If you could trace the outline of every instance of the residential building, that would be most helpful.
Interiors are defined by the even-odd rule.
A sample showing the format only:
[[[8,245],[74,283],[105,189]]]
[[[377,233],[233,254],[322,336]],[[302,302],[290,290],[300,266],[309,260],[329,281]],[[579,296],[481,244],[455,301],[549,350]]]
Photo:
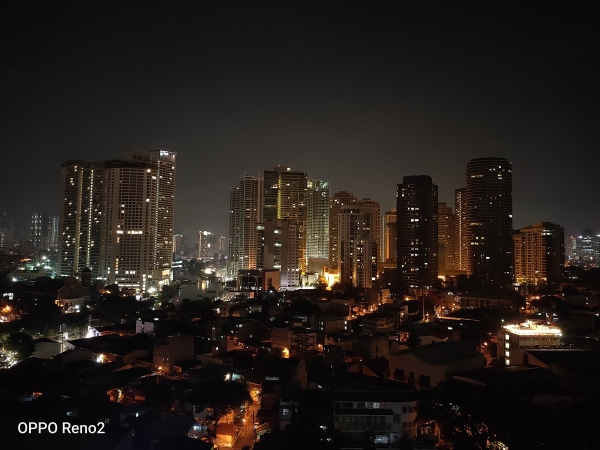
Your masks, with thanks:
[[[466,219],[468,224],[468,233],[470,241],[470,271],[473,277],[485,286],[498,287],[513,283],[514,274],[512,212],[512,163],[503,158],[489,157],[473,159],[467,164],[467,183],[466,187],[467,201]]]
[[[94,279],[100,275],[100,256],[103,183],[103,165],[99,163],[93,163],[82,161],[68,161],[62,164],[62,197],[59,230],[59,253],[57,265],[57,276],[72,276],[79,273],[86,268],[91,269]]]
[[[455,215],[452,210],[451,206],[446,205],[446,203],[438,203],[438,274],[446,274],[455,270],[455,229]]]
[[[340,270],[340,244],[339,215],[342,208],[346,209],[356,204],[358,199],[352,194],[345,191],[341,191],[334,194],[334,195],[330,202],[329,241],[329,264],[331,268],[336,271]]]
[[[410,383],[423,388],[434,388],[441,382],[450,378],[452,374],[468,370],[482,368],[486,366],[485,356],[463,341],[446,341],[402,350],[389,352],[387,356],[390,366],[390,374],[393,379]]]
[[[155,343],[153,353],[153,370],[163,373],[173,373],[175,364],[195,359],[194,344],[194,335],[175,334],[169,336],[165,339]]]
[[[407,176],[403,178],[403,183],[398,185],[397,190],[397,250],[399,275],[405,289],[414,291],[426,289],[436,284],[438,273],[438,188],[432,181],[430,176],[422,175],[420,176]]]
[[[416,438],[417,410],[419,395],[416,389],[411,385],[359,374],[346,373],[337,377],[332,388],[332,393],[334,404],[334,426],[356,446],[368,430],[373,437],[374,446],[396,446],[402,438]]]
[[[498,343],[497,345],[498,359],[503,360],[506,366],[511,364],[511,351],[528,349],[561,348],[561,338],[562,334],[560,329],[556,327],[537,323],[529,321],[515,325],[505,325],[498,333]]]
[[[389,262],[391,261],[396,262],[397,258],[397,246],[396,242],[397,238],[397,214],[396,209],[385,212],[382,219],[382,240],[380,248],[381,249],[380,262]]]
[[[230,189],[229,246],[228,273],[230,278],[235,278],[240,270],[252,270],[257,268],[259,248],[259,239],[257,227],[262,217],[261,207],[262,203],[261,198],[262,191],[260,177],[244,176],[239,180],[239,186]]]
[[[466,188],[462,188],[455,191],[455,204],[454,227],[454,231],[455,235],[454,240],[454,252],[455,250],[454,264],[455,270],[470,274],[470,263],[469,252],[470,244],[468,224],[466,216],[467,210],[467,197]]]
[[[329,194],[329,183],[316,179],[311,179],[307,181],[306,199],[307,218],[306,227],[306,258],[309,260],[314,259],[327,260],[329,255],[329,220],[330,212],[329,205],[330,201]]]
[[[517,231],[513,234],[515,262],[515,282],[522,284],[536,286],[558,282],[562,279],[565,259],[564,240],[564,229],[558,225],[547,222],[538,222]]]
[[[258,269],[277,269],[281,272],[280,281],[281,288],[294,288],[300,286],[300,247],[299,243],[300,235],[300,224],[291,220],[271,219],[258,226],[258,230],[260,243]]]

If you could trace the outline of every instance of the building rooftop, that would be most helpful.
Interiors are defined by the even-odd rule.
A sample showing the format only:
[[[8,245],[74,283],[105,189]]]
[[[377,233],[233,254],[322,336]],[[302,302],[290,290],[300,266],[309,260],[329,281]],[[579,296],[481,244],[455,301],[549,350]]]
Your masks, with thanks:
[[[451,363],[456,361],[479,357],[484,359],[483,355],[463,341],[450,341],[448,342],[441,342],[402,350],[390,352],[390,355],[411,355],[428,364],[437,365],[441,365]]]

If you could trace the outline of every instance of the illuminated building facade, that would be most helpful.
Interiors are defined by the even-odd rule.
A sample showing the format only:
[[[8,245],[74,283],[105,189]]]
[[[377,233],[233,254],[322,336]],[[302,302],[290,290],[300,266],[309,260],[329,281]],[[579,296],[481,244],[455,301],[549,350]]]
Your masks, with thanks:
[[[58,274],[62,276],[72,276],[87,268],[91,270],[93,278],[101,278],[110,284],[116,283],[127,288],[144,291],[153,285],[157,286],[169,280],[173,249],[173,217],[175,170],[175,152],[157,151],[133,153],[128,159],[93,163],[78,161],[66,161],[62,167],[62,202],[59,223],[59,251]]]
[[[468,224],[466,216],[467,208],[466,198],[467,200],[466,188],[463,188],[455,190],[455,205],[454,228],[455,235],[454,242],[454,252],[455,250],[454,264],[455,270],[464,272],[470,275],[470,259],[469,255],[470,241],[468,231]]]
[[[377,262],[378,244],[377,237],[373,235],[374,230],[378,230],[381,219],[378,214],[380,206],[368,198],[364,201],[356,202],[353,206],[343,207],[337,210],[337,240],[339,264],[340,282],[362,287],[371,288],[377,279]]]
[[[497,343],[498,358],[504,361],[504,365],[510,365],[511,352],[522,349],[543,348],[561,348],[561,330],[556,327],[538,324],[528,321],[517,325],[508,325],[503,327],[498,333],[498,345]]]
[[[44,212],[40,213],[33,213],[30,222],[30,239],[32,242],[35,250],[48,250],[51,248],[52,234],[52,217],[49,216],[48,212]]]
[[[336,271],[340,271],[340,240],[339,215],[342,208],[346,208],[355,205],[357,202],[357,198],[352,194],[345,191],[341,191],[336,193],[335,193],[330,202],[329,238],[329,264],[332,269]]]
[[[438,188],[432,181],[431,176],[422,175],[418,176],[407,176],[403,178],[403,183],[397,186],[397,253],[398,261],[397,266],[400,279],[406,289],[411,290],[426,289],[434,285],[437,280],[438,272]]]
[[[299,247],[299,224],[289,220],[284,220],[276,219],[274,220],[268,220],[258,226],[260,243],[259,269],[278,269],[280,272],[280,286],[283,288],[294,288],[300,286]]]
[[[316,179],[307,180],[306,203],[307,212],[306,233],[306,257],[309,261],[311,258],[322,259],[327,259],[329,252],[329,218],[330,214],[329,205],[330,201],[329,192],[329,183]]]
[[[381,243],[380,247],[381,251],[380,262],[388,262],[392,261],[395,263],[397,258],[396,254],[397,250],[396,246],[397,232],[396,224],[397,218],[397,214],[395,209],[385,212],[382,218],[381,238]]]
[[[307,196],[308,178],[306,173],[293,171],[288,167],[276,166],[271,170],[264,170],[263,175],[262,204],[262,211],[261,216],[263,221],[278,219],[287,219],[298,224],[299,228],[299,264],[302,271],[306,269],[307,261],[306,250],[307,242],[306,237],[307,215]]]
[[[258,228],[262,215],[261,208],[262,204],[261,199],[262,193],[261,178],[252,176],[243,176],[239,182],[239,186],[230,189],[229,243],[228,273],[230,278],[237,278],[238,271],[243,270],[257,269],[259,250],[259,239]]]
[[[100,274],[100,241],[102,210],[103,178],[103,165],[99,163],[91,163],[83,161],[69,161],[62,164],[62,197],[59,224],[59,259],[57,265],[57,276],[71,276],[82,272],[86,267],[92,271],[92,277],[97,278]]]
[[[470,266],[470,271],[473,277],[485,286],[499,287],[513,282],[514,274],[512,212],[512,164],[504,158],[489,157],[473,159],[467,164],[467,183],[466,187],[467,201],[466,219],[468,226]]]
[[[116,283],[122,287],[142,292],[152,288],[156,289],[170,281],[173,255],[173,217],[175,170],[175,153],[160,150],[144,153],[136,153],[128,160],[108,161],[104,163],[104,198],[103,203],[101,269],[103,278],[110,284]]]
[[[198,231],[198,257],[212,257],[215,252],[217,251],[216,246],[216,238],[212,232],[206,231]]]
[[[446,274],[455,269],[455,263],[454,265],[455,255],[455,217],[451,206],[446,205],[446,203],[438,203],[438,270],[439,274]]]
[[[517,283],[535,286],[557,282],[562,279],[565,259],[564,240],[564,229],[558,225],[547,222],[539,222],[519,230],[513,234],[515,262],[515,279]]]

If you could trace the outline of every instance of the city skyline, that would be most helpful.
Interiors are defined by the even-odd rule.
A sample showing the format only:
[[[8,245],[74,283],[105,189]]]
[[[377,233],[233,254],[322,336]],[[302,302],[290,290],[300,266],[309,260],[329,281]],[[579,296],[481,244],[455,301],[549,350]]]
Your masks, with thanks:
[[[70,159],[109,160],[131,151],[166,149],[176,151],[180,162],[175,207],[175,231],[210,230],[219,235],[227,235],[228,188],[242,175],[256,175],[278,163],[329,182],[331,193],[345,190],[381,203],[382,212],[393,207],[396,187],[405,175],[428,174],[439,187],[439,201],[454,205],[454,190],[465,186],[464,167],[473,158],[496,156],[510,160],[515,168],[513,184],[515,230],[543,220],[562,225],[566,235],[580,234],[585,227],[600,231],[600,213],[593,206],[600,193],[595,170],[600,164],[597,105],[599,68],[591,56],[597,46],[591,12],[583,5],[545,10],[542,18],[534,6],[470,5],[468,12],[454,5],[382,5],[364,9],[349,4],[347,8],[274,5],[268,8],[203,4],[170,9],[153,4],[143,11],[124,5],[117,15],[111,10],[44,8],[31,12],[18,5],[2,18],[7,53],[0,64],[5,79],[2,110],[6,153],[0,176],[3,199],[0,210],[24,220],[36,211],[59,212],[61,163]],[[96,28],[83,25],[91,13],[104,26]]]

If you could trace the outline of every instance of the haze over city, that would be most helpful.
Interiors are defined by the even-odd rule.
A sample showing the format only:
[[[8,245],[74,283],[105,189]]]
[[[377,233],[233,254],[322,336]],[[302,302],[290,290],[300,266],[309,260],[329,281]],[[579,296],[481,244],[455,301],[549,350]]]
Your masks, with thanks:
[[[256,175],[278,163],[330,182],[332,191],[344,190],[379,201],[384,211],[395,204],[395,187],[405,175],[429,174],[439,187],[439,199],[452,205],[454,190],[465,185],[465,166],[472,157],[501,156],[513,162],[514,228],[542,220],[562,224],[567,234],[579,234],[582,228],[600,229],[600,212],[594,206],[600,193],[597,170],[600,166],[599,137],[597,38],[593,5],[556,6],[430,3],[426,4],[277,4],[206,2],[195,4],[35,4],[16,2],[2,16],[3,55],[1,59],[3,151],[0,208],[12,216],[26,218],[35,210],[59,211],[60,163],[69,159],[103,160],[118,158],[128,152],[167,149],[178,153],[175,216],[175,231],[208,229],[219,235],[227,235],[228,190],[243,174]]]

